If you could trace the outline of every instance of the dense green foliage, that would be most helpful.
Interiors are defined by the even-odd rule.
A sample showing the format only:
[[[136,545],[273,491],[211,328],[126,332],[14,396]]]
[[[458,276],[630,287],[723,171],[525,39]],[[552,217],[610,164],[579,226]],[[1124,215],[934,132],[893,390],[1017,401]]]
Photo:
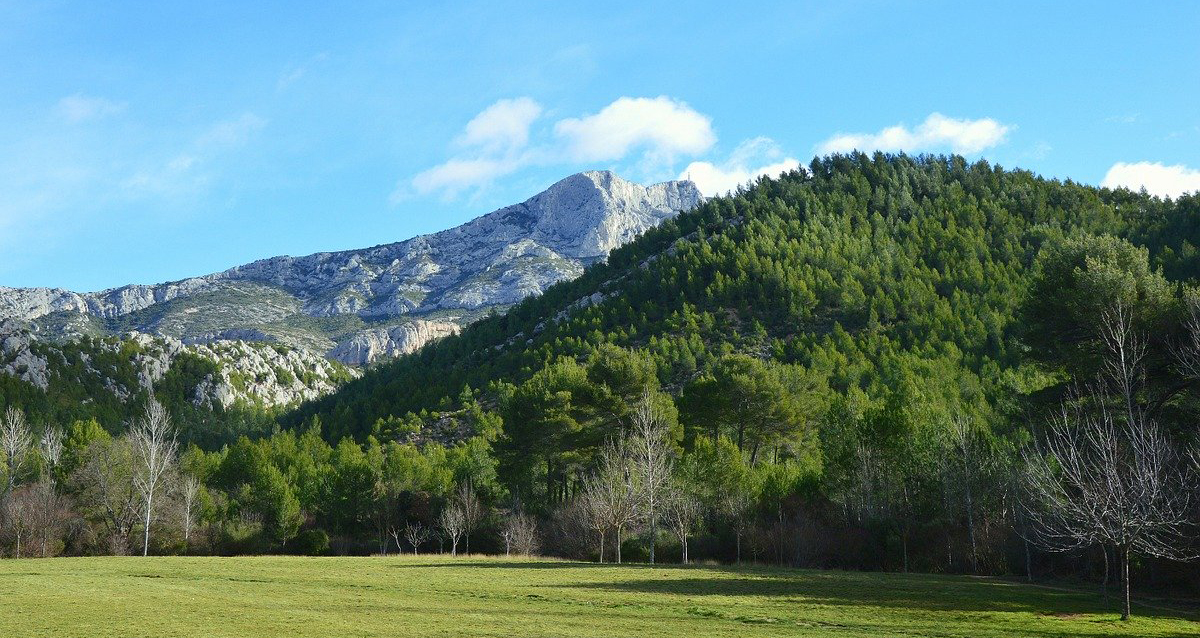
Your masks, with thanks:
[[[289,417],[293,423],[317,413],[340,434],[365,435],[377,419],[442,406],[466,385],[482,389],[497,381],[519,382],[562,357],[586,359],[603,343],[635,348],[653,358],[657,378],[668,387],[679,388],[728,352],[741,352],[806,367],[828,378],[830,387],[842,394],[858,389],[879,400],[908,372],[938,370],[933,388],[955,387],[953,400],[1000,406],[1033,381],[1019,335],[1018,309],[1038,271],[1036,257],[1045,245],[1057,245],[1081,234],[1105,234],[1125,238],[1150,249],[1150,267],[1176,277],[1192,277],[1200,267],[1194,259],[1200,204],[1195,196],[1168,203],[1142,195],[1045,180],[1023,171],[1006,171],[983,162],[968,166],[961,158],[858,157],[832,156],[777,180],[766,179],[733,197],[715,199],[613,252],[607,262],[516,306],[507,314],[483,319],[461,334],[387,365]],[[590,305],[579,303],[598,293],[604,300]]]

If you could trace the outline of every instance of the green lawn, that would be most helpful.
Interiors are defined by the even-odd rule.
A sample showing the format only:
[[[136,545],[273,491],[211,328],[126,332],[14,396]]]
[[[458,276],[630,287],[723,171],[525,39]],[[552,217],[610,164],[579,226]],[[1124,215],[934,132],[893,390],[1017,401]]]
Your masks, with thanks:
[[[751,568],[601,565],[547,561],[407,556],[360,558],[243,557],[237,558],[83,558],[0,560],[0,636],[64,638],[114,636],[308,636],[324,638],[379,636],[724,636],[1033,636],[1200,636],[1200,623],[1183,616],[1143,608],[1132,622],[1120,623],[1115,613],[1097,613],[1098,597],[972,578]]]

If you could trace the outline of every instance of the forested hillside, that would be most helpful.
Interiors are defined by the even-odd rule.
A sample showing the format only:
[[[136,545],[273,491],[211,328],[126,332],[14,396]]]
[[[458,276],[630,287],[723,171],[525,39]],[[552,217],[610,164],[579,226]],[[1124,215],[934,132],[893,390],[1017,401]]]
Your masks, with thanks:
[[[1040,270],[1039,252],[1092,234],[1118,237],[1149,250],[1149,268],[1174,281],[1189,281],[1200,273],[1200,204],[1195,196],[1167,202],[1125,191],[1107,191],[951,157],[859,156],[832,156],[777,180],[766,179],[734,197],[717,198],[614,251],[607,262],[500,315],[482,320],[465,332],[377,370],[289,417],[292,424],[317,414],[333,432],[365,436],[379,419],[446,406],[467,385],[482,390],[497,382],[521,383],[561,358],[587,362],[603,343],[632,349],[652,359],[655,377],[678,397],[688,383],[706,375],[726,353],[746,353],[762,361],[800,365],[843,397],[862,395],[878,403],[894,391],[923,391],[923,404],[941,411],[968,410],[996,425],[1007,422],[1020,397],[1049,383],[1051,368],[1032,368],[1020,308]]]
[[[655,558],[655,548],[677,558],[696,557],[858,568],[1003,573],[1063,572],[1097,576],[1110,559],[1182,558],[1196,514],[1188,503],[1196,472],[1183,462],[1196,443],[1196,379],[1200,377],[1200,298],[1191,286],[1200,272],[1200,196],[1170,200],[1055,181],[958,157],[877,156],[831,156],[665,221],[569,281],[361,377],[281,418],[281,433],[183,453],[179,475],[196,481],[177,522],[160,551],[324,551],[327,532],[340,552],[456,545],[599,558]],[[1063,432],[1123,426],[1112,438],[1133,451],[1107,459],[1121,479],[1150,481],[1155,502],[1130,505],[1129,510],[1160,516],[1153,540],[1094,531],[1059,546],[1055,483],[1072,477],[1036,469],[1063,455],[1054,419],[1075,424]],[[79,496],[83,515],[113,547],[128,547],[136,523],[115,525],[87,492],[108,449],[127,445],[82,422],[69,428],[61,481]],[[1133,566],[1162,581],[1177,577],[1172,562],[1151,570],[1144,561]],[[1150,529],[1121,519],[1088,522],[1093,528]],[[96,539],[63,540],[70,551],[96,551]],[[1138,454],[1162,453],[1148,466]],[[187,540],[194,524],[203,541]]]

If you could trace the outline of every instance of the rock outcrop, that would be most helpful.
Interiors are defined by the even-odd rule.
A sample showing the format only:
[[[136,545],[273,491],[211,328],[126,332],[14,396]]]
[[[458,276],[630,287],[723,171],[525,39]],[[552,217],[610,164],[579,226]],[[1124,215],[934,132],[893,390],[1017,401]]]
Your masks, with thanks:
[[[459,325],[451,321],[414,320],[395,326],[365,330],[359,332],[335,346],[327,355],[331,359],[351,365],[364,366],[378,360],[411,353],[430,341],[457,333],[460,329]]]

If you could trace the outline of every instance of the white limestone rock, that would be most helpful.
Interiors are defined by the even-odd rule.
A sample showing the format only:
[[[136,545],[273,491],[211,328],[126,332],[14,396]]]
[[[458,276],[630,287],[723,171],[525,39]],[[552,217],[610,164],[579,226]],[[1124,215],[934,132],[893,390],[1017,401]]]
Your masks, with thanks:
[[[333,319],[351,316],[374,323],[425,316],[435,312],[506,306],[538,293],[557,282],[578,276],[586,265],[605,258],[609,251],[663,221],[702,202],[694,183],[681,180],[641,187],[604,170],[568,176],[525,202],[500,209],[446,231],[370,248],[297,257],[272,257],[217,273],[153,286],[135,285],[92,293],[79,293],[58,289],[0,288],[0,317],[34,323],[39,339],[70,338],[86,328],[104,331],[106,326],[121,325],[198,344],[230,339],[275,341],[310,348],[345,333]],[[449,327],[373,330],[340,342],[327,354],[335,360],[365,362],[415,349],[425,334],[445,335]],[[70,317],[92,317],[93,323],[72,321]]]
[[[364,366],[382,359],[412,353],[427,343],[457,333],[460,329],[459,325],[451,321],[414,320],[400,325],[361,331],[340,343],[327,353],[327,357],[348,365]]]

